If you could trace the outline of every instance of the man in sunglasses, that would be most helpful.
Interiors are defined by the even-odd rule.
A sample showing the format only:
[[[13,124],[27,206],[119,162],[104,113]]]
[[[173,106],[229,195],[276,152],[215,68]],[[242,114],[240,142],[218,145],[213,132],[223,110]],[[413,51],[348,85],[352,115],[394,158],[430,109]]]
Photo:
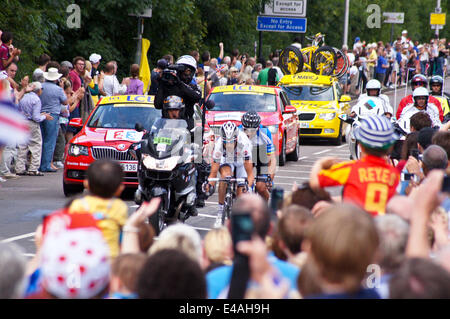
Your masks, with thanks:
[[[276,165],[275,148],[272,139],[270,131],[261,125],[261,118],[256,111],[249,111],[242,116],[242,123],[239,127],[247,136],[252,143],[253,150],[252,153],[253,162],[256,167],[256,187],[255,185],[256,192],[268,201],[270,197],[270,193],[269,188],[272,184],[275,175]]]
[[[419,87],[427,88],[428,83],[427,79],[424,75],[420,74],[415,74],[411,80],[411,88],[413,92]],[[397,109],[396,118],[399,119],[404,109],[407,105],[414,104],[413,93],[403,98],[400,102]],[[439,100],[432,96],[429,96],[428,101],[433,104],[438,108],[439,112],[439,117],[441,123],[444,118],[444,114]]]
[[[236,178],[247,178],[247,184],[237,184],[237,197],[247,190],[247,185],[251,186],[254,181],[252,155],[252,143],[248,138],[234,123],[229,121],[222,125],[220,136],[216,139],[212,159],[213,157],[209,178],[216,178],[219,171],[221,178],[233,177],[233,173]],[[226,193],[226,183],[222,181],[219,185],[218,198],[218,213],[214,227],[218,228],[222,226],[222,216]],[[209,182],[205,187],[205,192],[209,193],[210,189],[215,187],[216,182]]]
[[[438,127],[442,126],[442,122],[440,118],[440,113],[443,111],[437,107],[432,101],[427,89],[424,87],[417,87],[413,92],[413,102],[408,104],[403,108],[399,118],[401,120],[400,124],[405,131],[410,132],[410,118],[415,114],[422,111],[428,114],[431,118],[433,127]]]
[[[444,81],[442,77],[439,75],[436,75],[432,76],[429,82],[431,91],[430,92],[431,96],[435,97],[440,101],[442,109],[443,109],[444,116],[446,119],[450,118],[450,94],[446,92],[443,92],[443,85]]]

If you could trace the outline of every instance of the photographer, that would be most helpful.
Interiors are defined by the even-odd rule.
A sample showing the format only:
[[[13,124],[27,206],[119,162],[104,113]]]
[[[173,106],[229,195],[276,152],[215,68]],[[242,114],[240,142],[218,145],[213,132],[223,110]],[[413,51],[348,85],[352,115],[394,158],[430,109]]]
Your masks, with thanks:
[[[186,107],[184,117],[188,125],[188,129],[191,130],[194,126],[194,121],[193,117],[194,113],[194,104],[200,102],[201,96],[201,92],[197,85],[190,84],[196,71],[197,64],[194,58],[188,55],[185,55],[180,57],[174,65],[170,65],[165,69],[163,71],[162,75],[155,98],[155,109],[162,109],[164,101],[169,95],[175,95],[182,98]],[[163,117],[167,119],[167,114],[163,111]]]

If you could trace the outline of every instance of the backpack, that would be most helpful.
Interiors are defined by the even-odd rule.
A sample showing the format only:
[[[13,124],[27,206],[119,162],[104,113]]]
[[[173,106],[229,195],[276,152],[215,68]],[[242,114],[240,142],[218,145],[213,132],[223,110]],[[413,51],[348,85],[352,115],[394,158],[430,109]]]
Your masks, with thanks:
[[[276,80],[277,74],[277,70],[275,68],[271,68],[268,72],[268,80],[267,85],[271,85],[275,86],[277,83],[277,78]]]

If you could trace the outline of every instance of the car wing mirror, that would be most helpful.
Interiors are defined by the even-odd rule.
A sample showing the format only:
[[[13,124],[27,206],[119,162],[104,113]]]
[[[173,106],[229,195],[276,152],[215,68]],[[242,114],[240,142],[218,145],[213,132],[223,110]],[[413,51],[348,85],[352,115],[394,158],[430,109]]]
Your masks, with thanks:
[[[287,105],[285,108],[285,109],[283,113],[296,113],[297,109],[293,106],[291,105]]]
[[[135,124],[135,130],[138,132],[143,132],[145,130],[142,124],[138,122],[138,123]]]
[[[82,128],[83,124],[82,119],[80,118],[73,118],[69,121],[68,125],[72,127],[78,128]]]

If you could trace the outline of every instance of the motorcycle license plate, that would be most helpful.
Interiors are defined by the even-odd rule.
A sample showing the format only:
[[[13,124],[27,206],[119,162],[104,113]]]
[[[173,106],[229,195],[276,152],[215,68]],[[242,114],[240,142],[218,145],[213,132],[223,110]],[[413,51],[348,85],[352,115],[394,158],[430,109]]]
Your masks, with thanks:
[[[124,172],[137,172],[137,163],[120,163],[121,166]]]

